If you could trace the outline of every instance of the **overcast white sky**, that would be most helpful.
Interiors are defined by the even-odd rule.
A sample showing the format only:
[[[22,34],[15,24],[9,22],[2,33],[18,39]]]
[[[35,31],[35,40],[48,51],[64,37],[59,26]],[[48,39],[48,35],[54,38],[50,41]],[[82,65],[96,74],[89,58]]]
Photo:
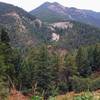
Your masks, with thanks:
[[[52,2],[57,2],[67,7],[74,7],[82,9],[88,9],[93,10],[99,12],[100,12],[100,0],[0,0],[1,2],[5,2],[8,3],[13,4],[22,8],[28,11],[29,11],[36,8],[37,7],[43,3],[47,1]]]

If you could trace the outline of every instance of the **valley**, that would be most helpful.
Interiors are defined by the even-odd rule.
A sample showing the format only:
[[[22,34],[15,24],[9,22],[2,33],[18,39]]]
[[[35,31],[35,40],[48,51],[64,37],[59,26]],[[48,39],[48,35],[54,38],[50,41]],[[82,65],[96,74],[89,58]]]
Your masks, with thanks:
[[[0,3],[0,100],[99,100],[100,98],[100,13],[89,10],[84,10],[71,7],[72,8],[62,6],[62,5],[56,2],[52,3],[46,2],[35,9],[29,12],[28,12],[23,9],[13,5],[1,2]]]

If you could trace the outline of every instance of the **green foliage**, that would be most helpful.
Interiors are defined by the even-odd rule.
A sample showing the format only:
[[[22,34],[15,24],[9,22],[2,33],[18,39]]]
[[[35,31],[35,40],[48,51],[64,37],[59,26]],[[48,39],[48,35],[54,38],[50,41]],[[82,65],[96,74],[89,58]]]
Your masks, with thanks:
[[[8,84],[7,80],[4,76],[0,75],[0,100],[6,100],[8,95],[9,95],[9,91]]]
[[[63,64],[63,68],[61,68],[60,67],[61,64],[58,54],[54,52],[49,52],[45,44],[41,46],[39,46],[31,50],[26,58],[22,63],[21,68],[20,77],[22,84],[22,89],[28,90],[32,88],[32,84],[37,84],[37,86],[36,91],[40,92],[40,95],[44,90],[46,96],[49,95],[56,95],[59,93],[66,93],[64,92],[75,90],[73,91],[79,92],[89,90],[95,90],[99,88],[99,79],[93,79],[88,76],[95,72],[93,70],[94,58],[94,51],[95,46],[83,47],[79,48],[75,53],[70,53],[65,56],[65,57],[63,56],[64,61]],[[95,71],[98,71],[98,69],[95,69]],[[91,52],[88,51],[91,49]],[[60,71],[59,72],[59,67],[60,69]]]
[[[90,87],[89,85],[90,90],[93,90],[91,91],[95,90],[100,89],[100,77],[98,77],[97,79],[96,77],[93,81],[91,78]]]
[[[30,100],[41,100],[43,99],[39,96],[32,96],[32,99]]]
[[[80,47],[80,46],[84,46],[93,45],[97,43],[100,43],[100,33],[99,35],[100,31],[99,33],[100,30],[96,28],[94,28],[85,24],[79,23],[72,21],[67,21],[73,24],[73,27],[72,28],[68,28],[67,30],[64,29],[61,33],[61,30],[59,34],[59,30],[56,29],[56,32],[57,30],[59,35],[60,33],[62,37],[61,38],[57,43],[57,46],[60,47],[66,48],[70,50],[75,49],[76,47],[76,49]]]
[[[2,35],[1,33],[1,42],[5,43],[9,43],[10,41],[10,39],[7,32],[3,29],[1,31]]]
[[[95,46],[93,54],[93,61],[94,59],[93,66],[93,70],[96,71],[94,70],[99,70],[100,68],[100,45],[99,44],[95,45]]]
[[[93,46],[87,47],[80,47],[77,52],[76,59],[76,63],[78,70],[78,71],[81,76],[88,77],[88,75],[91,75],[93,71],[99,71],[100,67],[100,63],[99,65],[100,61],[99,59],[100,55],[100,44],[98,44]]]
[[[9,44],[10,40],[8,34],[5,30],[2,30],[1,35],[0,50],[0,86],[1,90],[0,95],[5,95],[9,93],[8,89],[9,90],[14,85],[15,81],[14,79],[16,79],[17,81],[18,78],[19,77],[14,74],[18,71],[15,70],[17,66],[17,69],[18,67],[18,63],[19,63],[17,59],[18,59],[17,55],[15,54],[17,54],[15,50],[11,48],[13,47],[10,46],[10,42]],[[17,64],[15,63],[16,61],[17,63]]]
[[[56,100],[55,97],[50,96],[48,100]]]
[[[38,95],[43,93],[43,95],[46,99],[47,98],[50,96],[54,97],[60,93],[65,93],[69,91],[73,91],[78,92],[89,90],[95,90],[100,88],[100,77],[94,78],[89,77],[95,72],[99,72],[100,68],[100,59],[99,61],[100,55],[100,44],[98,44],[86,47],[81,47],[78,49],[72,52],[67,53],[66,55],[60,56],[56,50],[55,48],[55,52],[53,46],[52,45],[52,49],[49,50],[47,44],[40,45],[30,49],[27,54],[22,56],[20,51],[11,47],[9,41],[8,33],[3,30],[2,33],[2,38],[0,44],[0,81],[0,86],[3,92],[4,91],[6,95],[6,93],[9,88],[8,87],[9,85],[11,89],[14,85],[17,90],[21,90],[24,93],[31,93],[34,95]],[[1,93],[0,91],[0,95],[4,95]],[[24,57],[25,55],[25,59]]]
[[[4,99],[5,100],[5,99],[9,93],[9,89],[8,85],[9,87],[7,77],[7,73],[10,68],[11,66],[12,68],[12,64],[10,62],[11,59],[9,58],[12,57],[8,55],[11,55],[12,49],[10,47],[8,39],[8,35],[3,29],[1,35],[0,50],[0,99]],[[4,33],[5,35],[6,36],[3,35]]]
[[[31,93],[34,95],[42,94],[43,92],[44,97],[48,97],[50,96],[54,97],[60,93],[65,93],[69,91],[73,91],[78,92],[89,90],[95,90],[100,89],[100,76],[91,78],[91,74],[100,72],[100,44],[96,44],[96,43],[100,43],[100,29],[84,24],[72,21],[66,21],[70,23],[71,23],[73,27],[71,28],[63,29],[55,27],[53,31],[51,29],[51,28],[44,24],[43,25],[36,20],[32,17],[34,16],[29,15],[24,11],[23,10],[13,6],[0,3],[0,12],[1,24],[9,29],[12,32],[8,34],[8,32],[4,30],[6,29],[1,29],[0,36],[0,97],[6,97],[8,94],[8,89],[13,87],[14,85],[17,90],[20,90],[25,93]],[[22,23],[25,27],[25,31],[24,32],[20,32],[20,26],[16,22],[15,18],[13,18],[9,16],[1,16],[3,15],[7,15],[8,12],[12,12],[14,9],[16,14],[18,14],[20,18]],[[46,14],[53,15],[54,15],[53,19],[49,16],[44,20],[48,20],[53,22],[54,20],[58,21],[60,19],[65,17],[63,16],[57,16],[59,15],[51,12],[48,12],[48,9],[44,9]],[[59,48],[54,49],[53,47],[53,43],[51,43],[51,33],[55,32],[61,36],[60,40],[54,44]],[[60,56],[60,52],[62,52],[62,48],[66,48],[67,55]],[[22,47],[21,50],[13,48],[12,46],[17,47]],[[38,41],[39,45],[35,47],[34,45],[34,48],[32,43],[37,44]],[[48,44],[50,44],[51,48],[49,50],[48,48]],[[28,45],[29,46],[31,50],[27,49]],[[68,50],[72,50],[72,52],[67,52]],[[43,13],[40,17],[44,17]],[[37,100],[40,97],[36,97]],[[42,46],[42,43],[46,43],[44,44]],[[90,45],[88,46],[83,46],[85,45]],[[58,55],[58,51],[60,51],[59,53]]]
[[[76,62],[78,69],[78,71],[81,76],[85,76],[85,77],[91,74],[92,73],[92,69],[89,62],[87,50],[88,49],[80,47],[78,50],[76,57]]]
[[[66,82],[60,82],[58,86],[59,88],[59,93],[65,93],[69,91],[69,84]]]
[[[76,92],[86,91],[89,90],[90,81],[92,81],[88,78],[83,78],[74,76],[71,80],[72,80],[71,83],[73,90]]]
[[[94,79],[90,78],[86,78],[78,77],[75,76],[71,78],[71,83],[72,87],[75,92],[80,92],[89,90],[94,91],[100,88],[100,78],[99,77]]]
[[[79,96],[75,96],[73,100],[94,100],[93,94],[89,92],[88,92],[84,93],[84,94]]]
[[[29,54],[26,58],[22,65],[21,70],[21,76],[23,88],[32,88],[32,84],[37,84],[37,88],[36,90],[42,93],[43,91],[51,93],[48,91],[51,89],[50,85],[52,85],[54,80],[54,83],[57,79],[57,72],[58,68],[57,70],[58,61],[56,57],[56,55],[50,55],[48,51],[46,46],[44,44],[43,46],[37,47],[31,50],[31,52]]]
[[[74,75],[77,74],[77,67],[76,67],[76,54],[72,54],[70,53],[66,55],[66,57],[65,57],[64,67],[66,67],[64,69],[67,75],[67,78],[68,76],[73,76]],[[67,73],[69,73],[67,74]],[[69,75],[68,74],[69,74]]]
[[[50,88],[49,91],[51,96],[54,97],[58,95],[59,93],[59,87],[54,85],[54,84],[48,87]]]

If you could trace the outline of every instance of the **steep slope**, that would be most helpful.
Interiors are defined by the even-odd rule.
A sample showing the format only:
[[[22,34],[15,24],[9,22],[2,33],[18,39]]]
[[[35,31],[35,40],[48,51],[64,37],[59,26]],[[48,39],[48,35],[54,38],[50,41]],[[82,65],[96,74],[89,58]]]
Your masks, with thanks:
[[[61,22],[57,22],[53,23],[48,26],[52,31],[51,33],[52,33],[51,37],[52,37],[50,41],[52,42],[50,43],[55,43],[57,47],[69,49],[73,49],[78,48],[81,46],[89,45],[93,44],[100,43],[100,29],[93,27],[89,25],[73,21],[63,21]]]
[[[89,10],[84,10],[78,9],[71,7],[72,8],[65,7],[56,2],[53,3],[47,2],[43,4],[39,7],[29,12],[32,14],[36,16],[42,20],[48,22],[54,22],[64,20],[72,20],[86,23],[87,24],[93,25],[99,27],[100,27],[100,13]]]
[[[41,27],[42,22],[40,20],[33,16],[28,13],[22,9],[12,5],[8,4],[7,4],[0,2],[0,26],[4,28],[6,28],[6,29],[8,32],[11,39],[11,44],[16,47],[16,46],[20,47],[33,45],[33,44],[37,43],[38,40],[34,31],[34,29]]]
[[[3,3],[0,2],[0,28],[6,28],[6,29],[8,32],[11,40],[11,44],[15,47],[29,47],[33,46],[38,43],[42,43],[45,42],[51,45],[54,44],[59,48],[63,48],[72,49],[77,48],[82,45],[88,45],[98,43],[100,43],[100,29],[93,27],[89,25],[80,23],[78,22],[66,20],[65,21],[57,21],[58,19],[56,18],[55,17],[56,21],[58,22],[48,24],[43,23],[43,22],[32,15],[31,15],[22,9],[15,6]],[[54,4],[62,7],[60,8],[64,10],[65,8],[57,3]],[[50,3],[46,3],[44,8],[48,6],[49,4]],[[63,12],[62,12],[60,13],[65,13]],[[57,10],[56,8],[55,10]]]

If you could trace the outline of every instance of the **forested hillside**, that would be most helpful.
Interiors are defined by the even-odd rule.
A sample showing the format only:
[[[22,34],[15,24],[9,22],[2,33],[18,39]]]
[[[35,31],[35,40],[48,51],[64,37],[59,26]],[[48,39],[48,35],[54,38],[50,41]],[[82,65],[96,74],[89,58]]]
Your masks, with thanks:
[[[68,49],[73,49],[78,48],[83,45],[89,45],[97,43],[100,43],[100,29],[96,28],[93,27],[86,24],[84,24],[72,21],[64,21],[60,22],[52,23],[51,25],[53,29],[53,33],[55,33],[59,35],[59,39],[60,40],[56,41],[56,44],[60,47]]]
[[[14,94],[15,96],[17,90],[18,94],[22,94],[27,97],[34,100],[34,98],[45,98],[42,100],[53,100],[49,98],[57,97],[59,95],[63,95],[70,92],[78,93],[83,92],[83,91],[87,93],[86,91],[96,91],[100,89],[100,29],[89,25],[74,21],[68,20],[54,22],[48,23],[43,22],[37,18],[31,15],[27,12],[20,8],[16,7],[15,6],[3,3],[0,3],[0,100],[10,100],[7,98]],[[80,99],[72,99],[75,100],[82,100]],[[92,100],[94,99],[90,99],[88,100]]]
[[[0,28],[5,28],[6,30],[7,31],[8,31],[10,39],[11,39],[11,44],[15,47],[25,47],[25,48],[29,46],[35,45],[38,41],[38,39],[35,32],[34,33],[34,29],[36,29],[40,28],[40,27],[42,24],[42,22],[34,16],[30,15],[30,14],[21,8],[19,8],[15,6],[8,4],[0,2]]]
[[[63,21],[59,21],[55,23],[47,24],[43,22],[35,17],[31,15],[27,12],[20,8],[16,7],[15,6],[3,3],[0,3],[0,25],[1,29],[4,28],[5,28],[6,31],[8,31],[9,36],[11,40],[10,43],[11,41],[12,46],[20,48],[24,48],[31,47],[39,43],[44,42],[51,43],[51,42],[55,43],[55,41],[52,41],[52,34],[54,33],[58,35],[59,35],[59,41],[56,42],[59,48],[60,47],[68,49],[78,48],[79,46],[87,44],[94,44],[100,42],[100,29],[90,26],[86,24],[81,23],[68,20]],[[54,26],[54,24],[60,24],[58,23],[62,24],[63,28],[61,27]],[[63,24],[64,22],[64,26]]]
[[[8,34],[8,33],[3,30],[2,30],[1,34],[0,51],[0,72],[1,70],[0,77],[1,82],[0,85],[1,89],[0,96],[1,98],[5,98],[8,94],[9,96],[9,92],[8,90],[12,88],[20,91],[24,94],[30,93],[33,95],[38,95],[42,96],[42,92],[44,97],[44,98],[48,98],[50,96],[55,96],[58,94],[63,94],[70,91],[80,92],[88,90],[92,91],[100,88],[100,76],[99,78],[100,70],[100,44],[97,44],[89,46],[81,47],[78,49],[72,52],[68,52],[62,53],[64,51],[61,51],[57,50],[55,46],[49,47],[45,44],[39,45],[29,50],[26,57],[22,57],[17,49],[12,48],[10,44],[9,45],[10,40]]]

